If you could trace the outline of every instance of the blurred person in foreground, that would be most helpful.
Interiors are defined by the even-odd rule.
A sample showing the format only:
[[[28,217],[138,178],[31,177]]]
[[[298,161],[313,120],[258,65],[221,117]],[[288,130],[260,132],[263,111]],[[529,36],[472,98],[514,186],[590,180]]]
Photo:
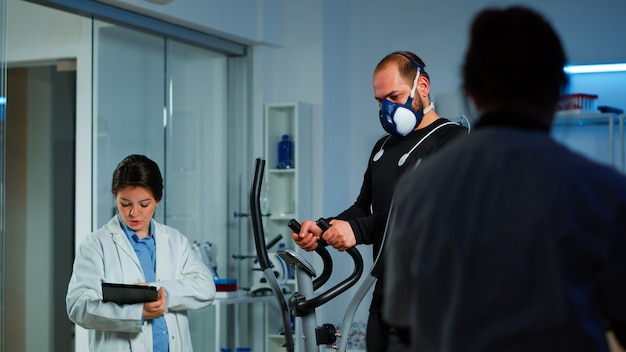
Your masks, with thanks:
[[[412,351],[463,352],[513,351],[609,351],[605,332],[611,329],[622,345],[626,342],[626,212],[626,176],[613,169],[590,160],[555,142],[550,135],[556,105],[568,81],[563,69],[566,59],[559,37],[550,24],[538,13],[522,6],[501,9],[491,8],[479,12],[471,24],[470,39],[462,69],[464,90],[481,113],[471,133],[426,160],[399,181],[392,205],[384,250],[387,254],[383,316],[385,320],[410,328],[409,346]],[[417,180],[438,180],[427,183]]]

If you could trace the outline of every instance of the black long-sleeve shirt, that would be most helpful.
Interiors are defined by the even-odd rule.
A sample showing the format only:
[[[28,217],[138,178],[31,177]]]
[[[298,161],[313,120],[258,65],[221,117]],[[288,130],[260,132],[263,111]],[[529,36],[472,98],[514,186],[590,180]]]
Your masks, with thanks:
[[[427,157],[441,148],[456,137],[467,134],[467,129],[444,118],[440,118],[428,126],[415,131],[408,136],[402,137],[388,134],[379,139],[372,149],[360,192],[353,205],[335,217],[336,219],[349,221],[355,235],[357,244],[372,244],[375,259],[382,244],[389,209],[395,188],[396,182],[403,173],[415,167],[419,160]],[[382,301],[382,278],[378,277],[370,309],[371,311],[380,312],[380,305]],[[399,165],[400,159],[406,159],[403,164]],[[424,182],[438,182],[435,180],[424,180]],[[376,157],[382,152],[382,156]],[[400,188],[397,192],[403,192]]]

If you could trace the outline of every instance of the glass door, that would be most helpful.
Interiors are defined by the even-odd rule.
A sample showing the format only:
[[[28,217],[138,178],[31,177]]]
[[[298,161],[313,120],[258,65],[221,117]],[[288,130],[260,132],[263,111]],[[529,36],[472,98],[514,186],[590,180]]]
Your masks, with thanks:
[[[227,71],[227,60],[225,56],[174,41],[168,40],[166,44],[166,77],[167,115],[165,143],[166,147],[165,168],[166,187],[165,192],[165,223],[178,229],[192,241],[200,244],[207,243],[219,251],[222,264],[218,264],[218,275],[220,268],[225,269],[228,212],[227,208],[228,190],[226,186],[228,179],[228,127],[226,93]],[[215,338],[210,332],[215,331],[215,315],[208,313],[207,308],[199,311],[189,311],[193,347],[202,346],[201,350],[208,350]]]
[[[129,154],[143,154],[156,161],[163,170],[165,159],[164,124],[165,88],[164,79],[165,57],[165,39],[160,37],[95,20],[93,34],[94,38],[93,75],[93,99],[94,157],[93,185],[95,203],[93,228],[97,229],[107,223],[117,210],[111,191],[111,182],[112,174],[118,163]],[[164,222],[163,207],[158,207],[155,216],[157,221]]]
[[[172,40],[95,20],[94,29],[93,100],[94,152],[94,229],[103,226],[117,211],[110,189],[113,170],[124,157],[130,154],[144,154],[157,162],[163,174],[165,183],[164,196],[155,215],[156,220],[174,227],[188,237],[191,242],[210,243],[221,251],[218,267],[227,268],[228,196],[229,124],[227,104],[228,59],[225,55]],[[210,309],[189,312],[192,339],[195,349],[207,351],[215,339],[209,332],[215,331],[215,317]]]
[[[228,127],[226,94],[227,58],[221,55],[173,41],[167,41],[167,111],[165,176],[167,185],[166,194],[166,223],[180,230],[192,241],[219,243],[218,247],[222,246],[221,239],[225,240],[227,212],[226,206],[228,174]]]

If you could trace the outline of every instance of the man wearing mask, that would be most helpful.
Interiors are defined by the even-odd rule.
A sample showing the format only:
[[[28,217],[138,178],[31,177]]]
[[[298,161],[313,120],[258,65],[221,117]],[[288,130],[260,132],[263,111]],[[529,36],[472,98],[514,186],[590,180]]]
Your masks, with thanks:
[[[440,149],[449,142],[459,136],[467,134],[467,129],[438,115],[430,98],[430,76],[424,71],[425,63],[416,55],[407,51],[390,53],[380,61],[374,70],[373,79],[374,95],[380,106],[379,117],[382,126],[387,133],[377,141],[371,152],[360,193],[353,205],[335,217],[329,218],[330,228],[323,233],[313,220],[303,220],[300,233],[292,233],[293,240],[304,250],[311,251],[316,249],[318,239],[322,238],[330,245],[341,252],[358,244],[372,244],[375,259],[379,251],[384,235],[387,217],[396,182],[403,173],[414,168],[423,159]],[[400,333],[386,324],[381,318],[381,308],[383,289],[383,278],[380,272],[372,272],[378,278],[371,303],[366,335],[367,351],[385,351],[389,348],[390,336]]]

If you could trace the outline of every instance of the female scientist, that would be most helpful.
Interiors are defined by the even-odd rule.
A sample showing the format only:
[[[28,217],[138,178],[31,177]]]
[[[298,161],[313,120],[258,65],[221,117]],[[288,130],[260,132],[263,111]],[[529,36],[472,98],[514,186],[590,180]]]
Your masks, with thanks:
[[[188,239],[176,229],[156,222],[153,218],[156,207],[163,196],[163,181],[158,165],[144,155],[130,155],[120,162],[113,174],[112,192],[115,197],[118,212],[106,225],[86,237],[81,243],[76,256],[66,298],[67,313],[71,321],[84,328],[89,329],[89,351],[109,351],[182,352],[193,351],[186,310],[203,308],[209,305],[215,297],[215,287],[212,275],[197,253],[191,249]],[[157,301],[129,304],[120,304],[103,301],[102,283],[143,284],[157,287]]]

